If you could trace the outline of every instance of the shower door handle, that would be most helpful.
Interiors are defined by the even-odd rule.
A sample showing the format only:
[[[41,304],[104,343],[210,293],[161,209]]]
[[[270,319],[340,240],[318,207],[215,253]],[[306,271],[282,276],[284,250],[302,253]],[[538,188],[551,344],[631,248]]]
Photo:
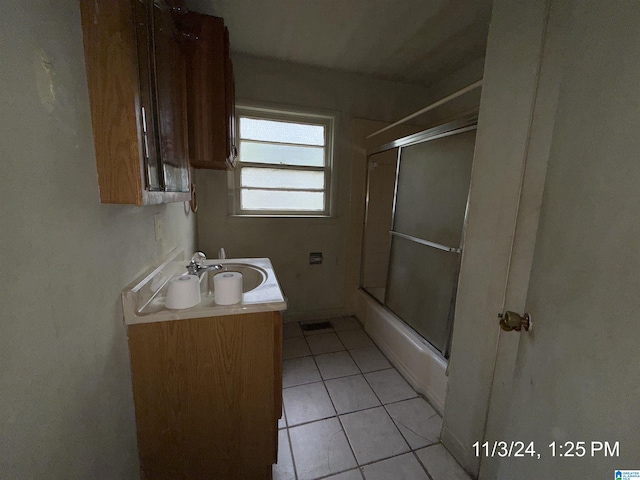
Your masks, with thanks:
[[[510,311],[505,311],[504,313],[499,315],[500,320],[499,324],[502,330],[507,331],[513,331],[511,330],[520,331],[523,329],[526,331],[530,330],[532,325],[531,320],[531,316],[526,312],[523,317],[514,312]]]

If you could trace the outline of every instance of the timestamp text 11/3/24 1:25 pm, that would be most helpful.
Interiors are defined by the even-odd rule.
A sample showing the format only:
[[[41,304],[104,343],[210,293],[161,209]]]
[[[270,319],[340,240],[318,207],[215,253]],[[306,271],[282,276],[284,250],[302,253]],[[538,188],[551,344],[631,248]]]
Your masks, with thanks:
[[[546,446],[549,454],[553,457],[620,457],[620,445],[618,441],[614,442],[604,441],[572,441],[558,442],[554,441]],[[530,457],[540,459],[543,454],[537,450],[533,441],[528,442],[518,441],[495,441],[493,442],[475,442],[472,446],[477,457]]]

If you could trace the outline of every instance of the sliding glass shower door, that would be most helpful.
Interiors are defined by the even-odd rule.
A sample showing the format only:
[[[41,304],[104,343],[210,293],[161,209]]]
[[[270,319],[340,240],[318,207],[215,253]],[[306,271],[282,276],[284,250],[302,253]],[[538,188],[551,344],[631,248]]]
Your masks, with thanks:
[[[416,141],[412,142],[411,137],[395,151],[395,189],[391,206],[389,196],[372,201],[375,184],[389,181],[388,177],[373,180],[370,166],[367,213],[364,242],[363,275],[363,287],[443,354],[447,358],[454,312],[455,298],[462,248],[463,235],[475,139],[475,126],[466,125],[443,132],[437,129],[414,137]],[[379,274],[376,284],[384,284],[384,298],[367,284],[367,270],[377,261],[384,261],[387,267],[383,282]],[[384,234],[369,225],[374,219],[387,218],[385,208],[393,212],[386,225],[390,227]],[[386,258],[366,245],[383,245],[386,237],[389,252]],[[378,154],[370,156],[370,163],[374,157]]]
[[[368,182],[366,203],[368,212],[365,226],[363,246],[363,259],[361,284],[370,294],[380,302],[384,302],[387,283],[391,242],[390,231],[392,227],[398,153],[399,149],[396,148],[370,155],[368,161]]]

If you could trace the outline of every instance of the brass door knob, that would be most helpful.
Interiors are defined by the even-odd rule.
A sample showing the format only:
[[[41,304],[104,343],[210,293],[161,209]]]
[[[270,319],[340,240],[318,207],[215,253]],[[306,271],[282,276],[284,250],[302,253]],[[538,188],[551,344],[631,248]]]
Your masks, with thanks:
[[[510,311],[505,311],[504,314],[501,314],[499,323],[501,328],[505,331],[513,331],[511,330],[519,331],[523,329],[528,332],[531,328],[531,316],[527,313],[524,314],[524,317],[514,312]]]

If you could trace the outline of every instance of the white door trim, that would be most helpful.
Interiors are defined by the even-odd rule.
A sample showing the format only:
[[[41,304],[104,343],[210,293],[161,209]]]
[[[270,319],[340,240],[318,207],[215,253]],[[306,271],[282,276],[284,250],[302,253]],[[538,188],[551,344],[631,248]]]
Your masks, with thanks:
[[[532,260],[548,155],[548,143],[543,142],[545,135],[551,135],[539,122],[538,116],[545,117],[548,113],[537,111],[536,98],[538,92],[550,0],[534,0],[526,2],[495,0],[488,42],[471,186],[469,212],[456,307],[452,351],[449,369],[449,385],[443,424],[442,441],[468,472],[476,476],[480,468],[480,458],[474,455],[472,444],[485,438],[499,338],[498,314],[506,308],[523,312]],[[517,354],[518,333],[512,333],[501,346],[499,366],[506,365],[506,371],[496,372],[501,379],[510,376],[509,367]],[[536,128],[542,129],[537,140],[532,139]],[[531,163],[534,149],[537,162]]]

